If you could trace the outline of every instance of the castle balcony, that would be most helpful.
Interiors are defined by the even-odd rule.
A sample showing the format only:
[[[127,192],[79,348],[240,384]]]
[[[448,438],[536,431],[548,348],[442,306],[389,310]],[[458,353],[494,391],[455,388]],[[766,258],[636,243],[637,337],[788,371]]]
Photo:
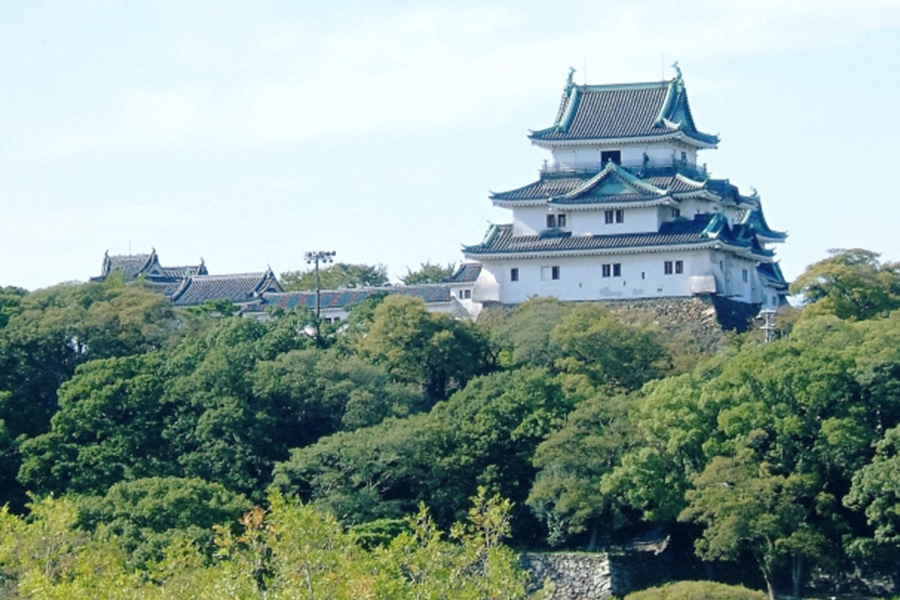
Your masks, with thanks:
[[[625,162],[619,165],[625,170],[639,177],[665,176],[679,173],[693,180],[703,181],[710,176],[705,164],[699,165],[680,160],[679,159],[659,161],[655,160],[633,163]],[[597,164],[573,167],[564,165],[545,163],[540,171],[541,178],[567,177],[596,174],[603,169],[603,165]]]

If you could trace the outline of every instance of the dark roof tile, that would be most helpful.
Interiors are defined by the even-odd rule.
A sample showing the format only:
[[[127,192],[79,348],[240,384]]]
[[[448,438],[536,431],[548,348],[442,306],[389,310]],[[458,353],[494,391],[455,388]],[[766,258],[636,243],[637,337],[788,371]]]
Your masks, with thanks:
[[[187,278],[177,292],[173,295],[172,300],[176,306],[197,306],[209,301],[220,300],[227,300],[238,304],[250,302],[257,298],[264,292],[279,292],[283,290],[271,271],[259,273],[224,275],[199,275]]]
[[[553,127],[531,133],[530,138],[537,140],[609,139],[666,135],[681,130],[688,136],[706,144],[717,144],[718,138],[699,132],[695,127],[682,81],[679,76],[669,81],[618,85],[568,85]]]
[[[477,263],[462,263],[454,274],[443,280],[447,283],[472,283],[476,281],[482,270],[482,265]]]

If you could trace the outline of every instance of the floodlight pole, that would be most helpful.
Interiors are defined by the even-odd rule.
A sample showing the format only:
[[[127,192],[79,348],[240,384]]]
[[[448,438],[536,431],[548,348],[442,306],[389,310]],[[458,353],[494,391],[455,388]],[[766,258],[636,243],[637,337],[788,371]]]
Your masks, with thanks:
[[[320,317],[320,294],[321,290],[320,279],[320,262],[324,263],[328,263],[332,262],[336,252],[332,251],[306,251],[305,256],[306,263],[315,265],[316,286],[315,288],[316,296],[315,311],[317,322]],[[317,328],[318,331],[318,323]]]

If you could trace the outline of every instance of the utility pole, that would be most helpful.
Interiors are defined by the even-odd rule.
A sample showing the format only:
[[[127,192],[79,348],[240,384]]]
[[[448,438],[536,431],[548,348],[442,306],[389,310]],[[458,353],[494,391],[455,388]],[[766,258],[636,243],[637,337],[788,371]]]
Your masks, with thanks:
[[[317,341],[320,336],[320,294],[321,290],[320,279],[320,263],[331,263],[336,253],[335,251],[306,251],[305,257],[307,264],[315,264],[316,286],[315,290],[316,296],[315,308],[316,320],[316,329]]]
[[[765,343],[769,343],[775,340],[776,330],[776,311],[771,309],[766,309],[759,312],[759,314],[764,317],[764,322],[761,328],[765,333]]]

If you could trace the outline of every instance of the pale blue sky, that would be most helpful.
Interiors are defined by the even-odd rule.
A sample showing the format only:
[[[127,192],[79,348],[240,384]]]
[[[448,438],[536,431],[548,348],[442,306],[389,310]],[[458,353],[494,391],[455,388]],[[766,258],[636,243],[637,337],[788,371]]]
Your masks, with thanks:
[[[698,126],[723,138],[719,149],[701,155],[715,176],[759,189],[771,227],[789,231],[789,242],[778,249],[787,278],[793,278],[830,248],[862,246],[900,261],[900,197],[892,187],[900,162],[900,4],[897,0],[814,1],[758,0],[751,2],[694,1],[392,2],[81,1],[0,1],[0,284],[36,288],[98,274],[103,253],[147,252],[154,245],[165,264],[193,263],[203,257],[212,273],[300,269],[304,250],[335,249],[341,261],[387,264],[395,277],[424,261],[459,262],[461,244],[479,242],[489,222],[507,222],[508,212],[492,208],[487,195],[532,182],[546,153],[529,145],[526,132],[551,125],[569,66],[577,67],[577,80],[600,84],[670,78],[670,63],[680,61]]]

